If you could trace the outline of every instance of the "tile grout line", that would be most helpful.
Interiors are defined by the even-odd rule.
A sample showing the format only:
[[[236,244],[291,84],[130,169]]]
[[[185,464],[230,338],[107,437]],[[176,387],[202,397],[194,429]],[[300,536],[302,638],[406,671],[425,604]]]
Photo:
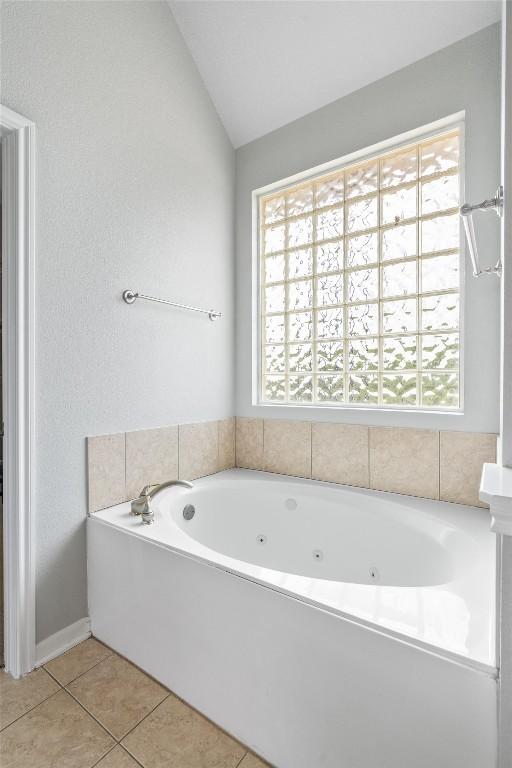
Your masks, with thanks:
[[[67,687],[103,662],[108,660],[116,652],[112,651],[110,655],[103,659],[88,670],[75,678],[64,686],[52,675],[48,672],[50,675],[61,688],[64,691],[93,719],[97,722],[100,726],[110,737],[114,739],[116,745],[121,742],[116,737],[93,713],[89,711]],[[103,755],[101,759],[106,755]]]
[[[85,671],[81,673],[71,680],[64,684],[59,681],[51,671],[44,666],[43,667],[45,670],[55,681],[58,684],[64,689],[69,685],[70,685],[85,675],[100,664],[108,659],[116,653],[114,651],[110,651],[110,652],[107,656],[96,662],[89,668]],[[60,656],[55,658],[61,658]]]
[[[63,690],[80,706],[82,710],[94,720],[105,732],[105,733],[115,741],[115,745],[119,743],[117,739],[103,723],[79,701],[73,693],[64,687]]]
[[[92,713],[66,686],[62,686],[63,690],[71,696],[88,715],[89,715],[115,740],[116,744],[120,744],[122,740],[150,714],[154,711],[159,704],[166,700],[170,694],[167,688],[168,694],[152,708],[150,712],[139,721],[126,733],[118,739],[110,730],[107,726],[102,723],[97,716]],[[79,679],[84,675],[81,675],[67,685],[69,685]],[[109,657],[108,657],[102,661],[106,661]],[[113,653],[110,655],[118,655]]]
[[[221,468],[221,442],[220,438],[221,434],[221,422],[228,420],[226,419],[220,420],[220,418],[217,422],[217,472],[224,471],[225,468]]]
[[[63,685],[59,682],[55,676],[43,666],[44,667],[42,667],[49,676],[58,684],[61,689],[65,689]]]
[[[180,426],[178,423],[177,428],[177,451],[178,473],[178,479],[181,479],[181,469],[180,448]]]
[[[367,450],[368,456],[367,454],[368,466],[368,489],[371,489],[372,485],[371,478],[371,453],[370,446],[371,432],[371,428],[369,425],[367,428]]]
[[[233,768],[240,768],[241,765],[245,758],[249,753],[249,751],[246,751],[246,752],[242,757],[235,767]]]
[[[262,448],[261,463],[261,467],[262,471],[265,471],[265,429],[266,419],[262,418]]]
[[[133,755],[119,742],[118,745],[129,757],[133,759],[136,764],[142,768],[144,768],[143,764]]]
[[[94,768],[105,758],[109,756],[112,752],[118,745],[116,742],[110,749],[95,762],[90,766],[90,768]]]
[[[219,472],[220,460],[220,443],[219,439],[220,427],[220,420],[216,420],[216,439],[217,443],[216,448],[216,462],[215,471],[208,474],[215,474]]]
[[[441,500],[441,430],[438,430],[438,499]]]
[[[312,469],[313,451],[313,422],[309,421],[309,431],[310,447],[310,451],[309,474],[309,479],[312,479],[313,475]]]
[[[113,746],[107,753],[100,757],[98,761],[93,764],[90,768],[95,768],[109,755],[118,747],[122,749],[140,768],[144,768],[143,764],[129,752],[124,747],[120,742],[116,742]]]
[[[117,743],[124,748],[130,755],[139,762],[137,758],[132,754],[127,746],[122,743],[128,736],[146,720],[149,716],[153,714],[158,707],[166,701],[171,695],[175,695],[167,688],[167,695],[160,701],[135,725],[125,734],[123,736]]]
[[[235,469],[238,465],[237,460],[237,416],[234,416],[234,465]]]
[[[198,716],[213,726],[218,731],[223,734],[228,738],[240,745],[245,751],[245,753],[242,757],[240,762],[252,751],[237,738],[219,725],[202,712],[193,706],[180,696],[169,689],[165,689],[168,691],[168,695],[158,704],[138,723],[127,733],[119,743],[131,756],[133,756],[128,747],[121,742],[147,719],[158,707],[171,696],[172,696],[193,712]],[[239,762],[235,768],[237,768],[240,764]]]
[[[9,729],[9,728],[42,704],[46,702],[53,697],[59,693],[64,689],[59,685],[59,690],[55,691],[48,696],[47,696],[25,712],[17,717],[10,723],[6,725],[0,729],[0,733],[3,733]]]

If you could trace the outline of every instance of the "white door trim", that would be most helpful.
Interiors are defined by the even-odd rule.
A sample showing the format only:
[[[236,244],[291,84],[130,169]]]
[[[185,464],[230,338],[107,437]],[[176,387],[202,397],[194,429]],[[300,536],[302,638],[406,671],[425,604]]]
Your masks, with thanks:
[[[502,0],[502,43],[501,154],[501,182],[504,188],[504,206],[501,231],[501,258],[503,266],[501,286],[501,430],[498,463],[504,467],[512,467],[512,249],[512,36],[512,3],[508,0]],[[497,631],[500,672],[498,702],[498,768],[512,768],[512,535],[503,535],[500,542],[501,552],[498,588],[499,610]]]
[[[34,258],[35,236],[35,124],[0,104],[0,131],[2,138],[2,256],[3,260],[2,303],[4,452],[4,607],[5,668],[12,676],[19,677],[33,669],[35,662],[35,577],[33,504],[34,402]]]

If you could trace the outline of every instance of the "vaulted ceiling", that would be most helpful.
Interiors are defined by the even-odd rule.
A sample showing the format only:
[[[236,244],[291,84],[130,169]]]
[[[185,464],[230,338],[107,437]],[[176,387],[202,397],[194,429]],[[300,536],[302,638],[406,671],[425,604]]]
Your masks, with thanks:
[[[500,16],[500,1],[494,0],[169,0],[169,4],[234,146],[240,146],[471,34],[497,21]]]

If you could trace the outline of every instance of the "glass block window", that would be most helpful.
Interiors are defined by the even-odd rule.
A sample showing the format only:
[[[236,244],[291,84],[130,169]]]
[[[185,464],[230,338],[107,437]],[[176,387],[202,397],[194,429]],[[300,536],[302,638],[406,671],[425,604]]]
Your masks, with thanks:
[[[260,402],[288,404],[343,405],[404,408],[455,409],[459,407],[459,299],[460,277],[459,248],[459,131],[452,130],[259,197],[260,321]]]

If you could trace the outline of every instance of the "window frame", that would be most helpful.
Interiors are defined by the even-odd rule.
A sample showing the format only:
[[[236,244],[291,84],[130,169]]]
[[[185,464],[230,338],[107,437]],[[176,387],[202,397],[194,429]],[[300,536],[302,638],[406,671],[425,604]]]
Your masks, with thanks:
[[[464,198],[465,180],[465,113],[462,111],[358,150],[256,189],[252,194],[252,405],[267,408],[304,409],[338,412],[354,412],[368,411],[407,414],[439,414],[451,416],[464,416],[464,380],[465,340],[464,317],[465,312],[466,244],[461,219],[459,227],[459,407],[437,406],[432,407],[389,404],[343,402],[338,404],[330,402],[270,401],[262,399],[263,362],[262,357],[262,309],[261,305],[262,263],[260,240],[260,201],[262,197],[277,194],[292,186],[313,181],[320,176],[338,172],[359,163],[363,164],[384,154],[393,153],[409,145],[426,141],[441,133],[459,131],[459,200],[461,204]]]

